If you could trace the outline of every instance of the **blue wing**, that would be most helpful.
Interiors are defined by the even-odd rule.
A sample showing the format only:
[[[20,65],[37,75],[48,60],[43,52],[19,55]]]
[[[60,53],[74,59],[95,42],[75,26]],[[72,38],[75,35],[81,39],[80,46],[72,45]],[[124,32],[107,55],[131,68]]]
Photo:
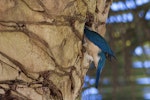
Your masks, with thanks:
[[[85,36],[92,42],[100,48],[104,53],[108,54],[108,57],[111,57],[109,58],[114,57],[115,59],[115,56],[109,45],[108,45],[106,41],[102,36],[95,32],[90,30],[86,27],[85,26],[84,32]]]
[[[98,88],[99,81],[100,77],[100,74],[104,66],[106,59],[105,54],[102,52],[100,52],[99,55],[101,58],[98,63],[97,71],[96,74],[96,78],[95,87]]]

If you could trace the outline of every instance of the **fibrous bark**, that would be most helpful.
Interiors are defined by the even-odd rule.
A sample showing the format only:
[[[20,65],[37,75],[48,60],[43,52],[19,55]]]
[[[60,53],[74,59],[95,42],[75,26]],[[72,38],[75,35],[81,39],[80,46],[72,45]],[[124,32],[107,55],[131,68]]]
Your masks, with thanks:
[[[105,33],[105,23],[107,16],[111,0],[71,0],[0,0],[0,60],[0,99],[5,100],[74,100],[78,96],[81,91],[82,86],[84,77],[88,68],[89,61],[86,57],[87,54],[85,50],[83,50],[82,44],[84,24],[87,20],[87,25],[91,26],[102,34]]]

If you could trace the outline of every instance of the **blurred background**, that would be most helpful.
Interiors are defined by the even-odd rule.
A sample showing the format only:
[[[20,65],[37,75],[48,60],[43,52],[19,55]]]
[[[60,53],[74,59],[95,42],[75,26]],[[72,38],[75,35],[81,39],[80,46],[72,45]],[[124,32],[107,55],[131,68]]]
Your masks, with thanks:
[[[115,53],[116,53],[117,61],[113,60],[112,62],[106,61],[105,67],[104,68],[101,74],[101,76],[98,89],[94,88],[95,82],[95,77],[96,69],[92,66],[90,67],[86,77],[85,76],[85,81],[81,97],[81,100],[150,100],[150,0],[113,0],[109,14],[107,22],[107,31],[105,37],[106,39],[109,43]]]

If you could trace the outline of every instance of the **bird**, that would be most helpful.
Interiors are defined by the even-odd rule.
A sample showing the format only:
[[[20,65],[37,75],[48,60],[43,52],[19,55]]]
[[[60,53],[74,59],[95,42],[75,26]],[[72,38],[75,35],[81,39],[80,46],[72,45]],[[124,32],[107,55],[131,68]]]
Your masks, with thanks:
[[[117,59],[116,58],[114,53],[106,41],[101,35],[94,31],[93,31],[86,26],[84,28],[84,34],[86,42],[87,42],[89,54],[93,57],[94,64],[97,69],[96,76],[95,87],[98,88],[98,86],[100,75],[105,64],[106,59],[110,60],[110,62],[112,58],[113,58]]]

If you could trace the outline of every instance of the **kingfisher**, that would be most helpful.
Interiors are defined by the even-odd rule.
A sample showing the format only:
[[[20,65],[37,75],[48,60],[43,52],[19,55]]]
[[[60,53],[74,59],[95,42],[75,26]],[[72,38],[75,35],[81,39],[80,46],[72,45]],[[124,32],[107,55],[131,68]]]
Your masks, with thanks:
[[[116,58],[114,53],[106,41],[101,35],[96,32],[91,30],[86,26],[85,26],[84,30],[85,38],[86,42],[87,42],[89,55],[91,55],[93,59],[95,67],[97,68],[96,77],[95,87],[98,88],[99,79],[100,77],[100,73],[101,73],[103,68],[105,64],[106,59],[110,60],[110,62],[112,58]]]

